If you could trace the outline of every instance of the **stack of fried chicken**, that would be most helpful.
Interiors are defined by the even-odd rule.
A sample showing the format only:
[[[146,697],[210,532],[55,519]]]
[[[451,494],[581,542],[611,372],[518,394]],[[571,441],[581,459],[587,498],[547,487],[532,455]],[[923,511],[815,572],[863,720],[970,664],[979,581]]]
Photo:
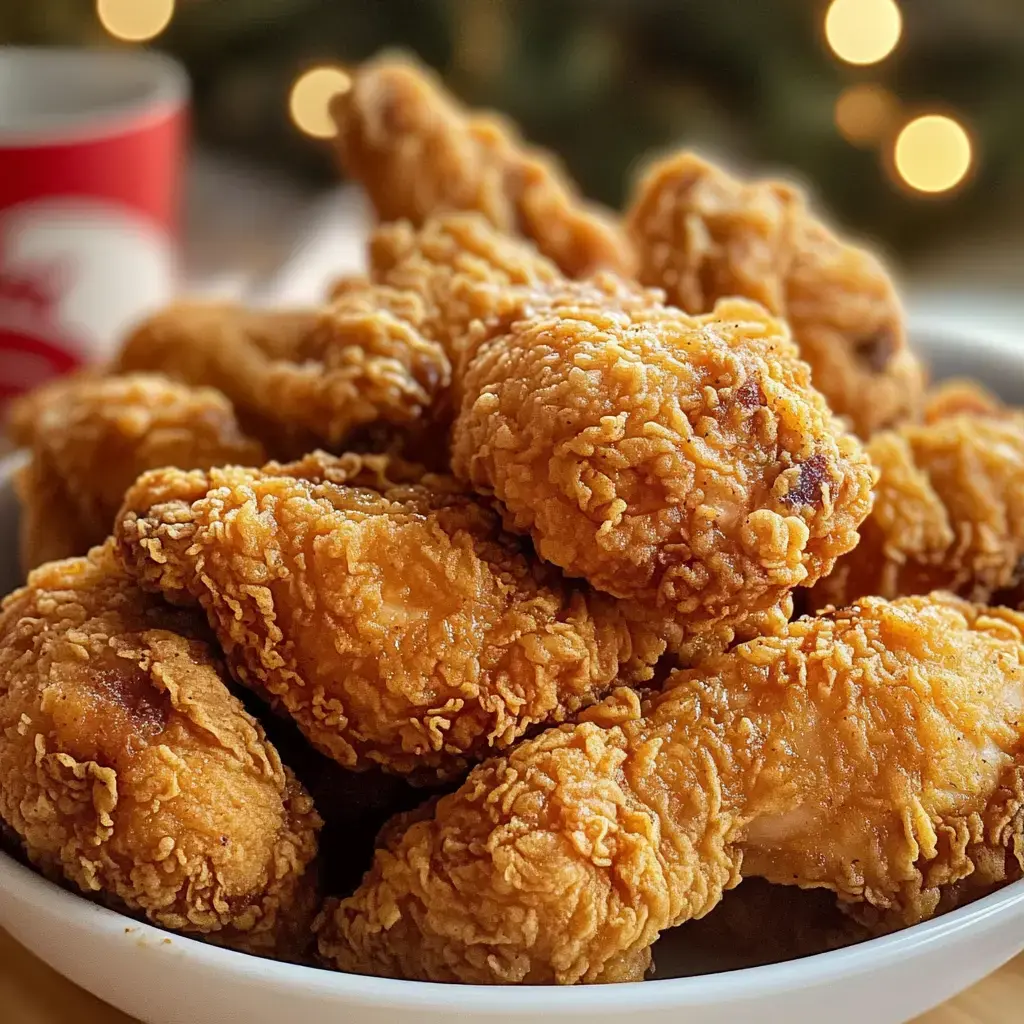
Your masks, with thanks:
[[[850,929],[819,929],[826,945],[908,926],[1019,878],[1024,857],[1024,584],[1024,415],[967,381],[929,390],[888,275],[877,259],[830,232],[789,185],[740,181],[686,152],[661,159],[641,178],[621,219],[586,203],[549,157],[525,145],[506,121],[462,109],[426,71],[390,58],[364,64],[334,105],[339,160],[378,209],[365,276],[337,281],[319,309],[271,310],[181,303],[138,326],[110,368],[52,384],[20,401],[10,431],[31,455],[18,477],[27,584],[6,599],[0,619],[0,816],[38,870],[126,913],[236,949],[354,972],[433,981],[542,984],[639,980],[650,973],[660,933],[713,913],[726,892],[750,877],[755,901],[727,916],[750,933],[779,885],[830,891]]]

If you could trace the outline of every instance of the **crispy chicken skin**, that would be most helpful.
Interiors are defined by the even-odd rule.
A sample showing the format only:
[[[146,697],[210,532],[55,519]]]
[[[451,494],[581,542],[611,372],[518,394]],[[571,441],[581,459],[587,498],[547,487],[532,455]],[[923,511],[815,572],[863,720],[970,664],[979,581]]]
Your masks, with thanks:
[[[471,328],[503,322],[510,316],[518,314],[526,296],[541,295],[565,286],[565,278],[553,262],[540,254],[529,241],[505,235],[478,213],[450,213],[428,219],[417,229],[407,220],[381,225],[372,232],[368,248],[369,275],[374,284],[417,294],[425,304],[425,317],[418,325],[424,334],[442,345],[454,368],[459,368]],[[342,282],[335,289],[335,298],[352,288],[358,288],[358,283]]]
[[[127,340],[115,366],[116,370],[146,369],[159,371],[191,384],[207,384],[220,388],[234,404],[245,427],[265,442],[269,453],[292,458],[320,444],[340,446],[356,429],[379,422],[402,425],[417,421],[450,380],[450,365],[439,345],[422,337],[416,326],[423,316],[423,302],[414,294],[373,286],[362,280],[359,288],[349,288],[323,310],[282,312],[211,303],[184,303],[172,306],[141,324]]]
[[[507,747],[533,725],[564,720],[608,691],[617,680],[645,681],[666,644],[654,622],[606,597],[566,583],[557,571],[530,556],[519,539],[503,533],[497,513],[447,478],[425,477],[421,483],[394,482],[392,468],[370,457],[336,460],[320,453],[294,466],[188,473],[169,469],[144,475],[129,492],[116,533],[124,560],[141,585],[178,602],[196,602],[205,609],[237,678],[291,714],[312,744],[347,767],[381,764],[398,773],[456,775],[468,762]]]
[[[784,636],[759,638],[670,679],[662,693],[643,702],[625,687],[581,716],[577,724],[554,728],[475,768],[457,792],[440,800],[430,816],[391,833],[358,891],[347,900],[329,902],[318,922],[320,954],[341,970],[435,981],[557,983],[600,981],[648,948],[662,930],[708,913],[743,874],[776,883],[833,889],[843,903],[868,905],[896,924],[913,924],[937,910],[944,890],[956,888],[980,863],[989,867],[1021,855],[1024,713],[1024,616],[935,595],[890,603],[872,598],[849,610],[792,622]]]
[[[967,414],[977,416],[990,416],[1000,418],[1014,415],[1013,409],[1005,405],[998,397],[976,381],[964,378],[951,378],[939,383],[929,390],[926,395],[922,418],[925,423],[931,423],[961,414]]]
[[[50,875],[64,878],[87,894],[146,917],[155,924],[251,952],[290,958],[303,954],[316,902],[314,861],[320,820],[307,793],[296,783],[257,724],[228,691],[219,662],[204,639],[205,625],[190,612],[172,609],[137,588],[123,575],[110,543],[83,557],[46,565],[31,574],[27,585],[5,599],[0,617],[0,814],[20,837],[31,860]]]
[[[305,432],[285,422],[268,404],[262,378],[267,366],[277,361],[293,362],[300,342],[314,327],[319,316],[315,310],[274,311],[249,309],[230,303],[183,301],[174,304],[143,321],[127,336],[111,369],[120,374],[142,371],[158,372],[185,384],[218,388],[230,400],[245,430],[261,439],[271,453],[283,449],[290,453],[313,445]]]
[[[215,390],[191,388],[155,375],[135,374],[121,378],[76,378],[56,380],[19,400],[12,409],[10,429],[13,440],[30,449],[31,460],[15,477],[21,505],[21,555],[26,570],[51,560],[82,554],[109,535],[126,489],[142,471],[167,465],[198,469],[224,463],[260,464],[265,456],[259,443],[241,433],[230,404]]]
[[[783,325],[749,300],[723,300],[709,316],[691,317],[649,299],[618,302],[598,294],[566,298],[481,345],[466,371],[461,408],[453,430],[452,465],[456,475],[501,501],[508,527],[531,535],[540,556],[612,595],[638,603],[680,623],[691,641],[711,636],[720,647],[748,629],[778,631],[789,617],[791,588],[815,581],[857,543],[857,527],[869,512],[874,472],[856,440],[843,432],[816,390]]]
[[[379,423],[394,427],[416,427],[451,380],[451,366],[441,346],[421,332],[428,310],[422,298],[411,291],[364,283],[360,287],[340,291],[322,312],[314,329],[303,338],[292,363],[280,362],[270,367],[264,382],[266,399],[280,419],[293,428],[298,425],[319,442],[337,448],[359,428]]]
[[[1009,600],[1006,592],[1021,586],[1024,555],[1024,417],[990,411],[979,414],[953,414],[922,425],[910,425],[874,436],[867,446],[872,462],[881,470],[873,512],[861,528],[861,543],[854,552],[838,561],[831,575],[820,581],[810,593],[810,608],[848,602],[868,594],[894,597],[944,588],[980,602],[1018,603],[1024,594]]]
[[[407,219],[417,225],[435,214],[456,210],[478,211],[505,234],[525,236],[570,277],[581,277],[602,268],[630,275],[636,266],[632,248],[611,214],[584,200],[550,155],[526,145],[509,122],[491,113],[479,113],[462,108],[430,70],[404,60],[384,57],[365,63],[353,72],[351,89],[336,98],[331,108],[337,125],[336,148],[343,169],[366,189],[382,221]]]
[[[924,383],[923,367],[908,347],[899,300],[887,272],[873,255],[838,238],[809,211],[802,194],[791,186],[771,181],[743,182],[690,153],[680,153],[654,164],[638,184],[626,220],[640,257],[640,281],[666,289],[669,300],[692,313],[708,312],[722,296],[746,296],[788,319],[803,358],[811,365],[814,383],[837,414],[848,418],[861,438],[919,413]]]

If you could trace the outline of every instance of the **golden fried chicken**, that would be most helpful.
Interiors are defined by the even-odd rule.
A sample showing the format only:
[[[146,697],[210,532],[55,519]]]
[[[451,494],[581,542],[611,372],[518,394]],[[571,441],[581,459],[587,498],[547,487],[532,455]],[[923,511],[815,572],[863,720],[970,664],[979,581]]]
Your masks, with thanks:
[[[477,213],[452,213],[428,219],[418,230],[405,221],[377,227],[369,244],[370,279],[381,288],[413,293],[423,301],[424,316],[415,324],[418,330],[444,347],[453,368],[451,392],[439,395],[423,431],[427,441],[448,451],[447,431],[461,402],[465,372],[471,357],[485,341],[508,330],[515,321],[561,304],[585,302],[608,308],[645,308],[662,300],[662,293],[639,287],[634,282],[603,272],[583,282],[566,279],[552,262],[539,254],[528,241],[505,236]],[[339,282],[334,293],[336,298],[365,287],[358,279]],[[405,448],[424,462],[427,446],[415,440]]]
[[[368,247],[369,275],[374,284],[417,294],[425,304],[426,314],[417,326],[428,337],[442,345],[454,368],[459,369],[472,328],[503,323],[510,316],[519,315],[526,297],[545,294],[566,287],[566,280],[554,263],[539,253],[530,242],[503,234],[478,213],[451,213],[429,218],[416,229],[407,220],[381,225],[372,232]],[[342,281],[335,287],[334,298],[360,287],[359,281]]]
[[[867,447],[871,459],[881,472],[873,511],[861,528],[861,543],[853,553],[839,560],[832,573],[813,588],[809,597],[811,609],[848,602],[871,593],[891,598],[943,588],[983,603],[1006,599],[1002,592],[1020,587],[1024,561],[1024,416],[985,413],[955,415],[874,435]]]
[[[176,303],[139,324],[126,338],[111,370],[116,373],[155,371],[186,384],[216,388],[229,398],[245,430],[260,439],[270,451],[304,449],[314,446],[305,433],[276,417],[264,387],[263,374],[267,366],[278,361],[294,362],[299,345],[319,321],[316,310],[279,311],[248,309],[234,304],[196,301]]]
[[[0,815],[18,834],[31,861],[52,876],[63,877],[86,894],[147,917],[154,924],[248,951],[291,958],[304,953],[316,902],[315,859],[320,821],[308,794],[294,780],[259,727],[226,688],[222,666],[205,640],[205,625],[190,612],[172,609],[131,583],[117,564],[112,544],[92,549],[88,557],[48,564],[30,574],[28,585],[6,598],[0,618]]]
[[[417,225],[435,214],[456,210],[477,211],[503,232],[527,237],[568,276],[581,277],[601,268],[631,275],[636,259],[625,236],[611,215],[586,201],[549,155],[526,145],[510,123],[493,114],[463,109],[430,70],[404,60],[382,57],[364,64],[353,72],[351,88],[333,101],[332,110],[337,127],[335,146],[343,169],[366,189],[382,221],[407,219]]]
[[[889,275],[873,255],[838,238],[809,211],[801,193],[791,186],[770,181],[743,182],[690,153],[679,153],[655,164],[638,185],[626,220],[640,257],[640,281],[666,289],[669,300],[691,313],[707,313],[722,296],[746,296],[788,319],[803,358],[811,365],[813,381],[837,414],[847,417],[860,437],[918,414],[924,383],[923,368],[907,344],[901,307]]]
[[[415,324],[423,317],[423,301],[411,293],[373,287],[364,281],[360,289],[349,289],[322,311],[266,311],[221,304],[192,303],[175,305],[147,320],[128,338],[116,364],[117,370],[154,369],[191,384],[208,384],[220,388],[234,404],[245,427],[265,442],[270,453],[294,457],[320,444],[339,445],[359,428],[377,423],[407,425],[419,419],[450,380],[450,366],[440,346],[422,337]]]
[[[380,764],[395,772],[449,777],[489,752],[506,748],[533,725],[561,721],[606,693],[617,679],[644,681],[665,648],[661,625],[586,588],[567,584],[556,571],[530,556],[520,540],[501,532],[499,515],[448,479],[428,476],[409,484],[409,468],[351,455],[339,460],[319,453],[294,466],[187,473],[170,469],[144,475],[129,492],[116,532],[123,558],[143,587],[204,607],[237,678],[293,717],[313,745],[347,767]]]
[[[1015,413],[989,390],[974,380],[963,378],[953,378],[940,382],[926,393],[922,417],[925,423],[932,423],[942,419],[961,414],[1001,417],[1011,416]]]
[[[740,635],[780,629],[790,615],[792,587],[815,581],[857,543],[857,528],[870,509],[873,471],[855,439],[843,432],[810,381],[783,324],[745,300],[722,301],[709,316],[692,317],[636,293],[626,302],[596,292],[567,297],[481,344],[464,377],[462,407],[453,429],[452,465],[456,475],[501,501],[508,527],[531,535],[541,557],[614,596],[636,602],[682,624],[689,641],[720,646]]]
[[[354,896],[329,903],[318,922],[320,954],[341,970],[395,977],[479,983],[575,983],[621,977],[622,963],[637,963],[662,930],[707,914],[742,876],[760,876],[773,883],[832,889],[843,903],[868,905],[904,925],[924,919],[981,863],[1021,856],[1024,768],[1024,616],[938,595],[893,602],[871,598],[850,610],[794,621],[783,636],[758,638],[691,670],[675,672],[661,693],[643,702],[625,687],[572,724],[550,729],[474,769],[457,792],[438,801],[430,816],[392,833]]]
[[[119,378],[62,378],[20,399],[12,409],[10,431],[15,442],[30,448],[31,460],[17,475],[15,483],[22,506],[21,523],[21,552],[25,569],[56,559],[82,554],[108,536],[128,485],[143,471],[167,465],[198,469],[225,463],[260,464],[265,456],[260,444],[241,433],[229,402],[215,390],[190,388],[156,375],[137,374]]]

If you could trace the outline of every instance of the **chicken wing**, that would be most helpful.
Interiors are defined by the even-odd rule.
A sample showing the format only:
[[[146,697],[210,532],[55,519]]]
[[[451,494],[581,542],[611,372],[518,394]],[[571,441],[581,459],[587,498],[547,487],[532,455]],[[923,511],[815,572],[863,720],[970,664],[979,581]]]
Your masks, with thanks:
[[[158,372],[187,385],[215,387],[229,398],[244,429],[261,440],[271,452],[305,450],[313,447],[312,438],[281,420],[268,405],[262,375],[267,365],[278,361],[293,362],[300,343],[316,325],[319,316],[316,310],[271,311],[248,309],[231,303],[179,302],[145,320],[126,337],[112,367],[113,373]]]
[[[251,952],[291,958],[304,954],[317,897],[314,864],[320,820],[307,793],[297,784],[260,728],[225,687],[223,669],[205,639],[206,628],[191,612],[171,609],[126,579],[110,543],[81,558],[49,564],[31,573],[27,586],[5,599],[0,617],[0,815],[19,836],[31,861],[52,876],[62,877],[88,895],[144,916],[155,924]]]
[[[15,482],[21,504],[21,555],[25,570],[49,561],[83,553],[109,536],[127,486],[143,471],[168,465],[199,469],[222,463],[260,464],[265,457],[261,445],[241,433],[230,405],[216,390],[189,388],[159,376],[139,374],[118,378],[62,378],[19,400],[12,410],[10,428],[13,440],[31,450],[30,462],[18,473]]]
[[[423,301],[413,294],[361,283],[321,311],[287,312],[252,310],[236,306],[196,303],[173,306],[142,324],[127,340],[115,366],[119,371],[142,369],[159,371],[191,384],[209,384],[222,389],[235,406],[244,425],[276,455],[295,458],[320,444],[339,446],[358,428],[378,423],[405,425],[421,417],[450,380],[450,367],[441,347],[421,336],[416,326],[423,316]]]
[[[372,232],[368,247],[369,276],[374,284],[417,294],[426,305],[425,317],[417,324],[426,336],[442,345],[455,370],[459,371],[472,327],[499,324],[520,312],[525,296],[541,296],[565,286],[566,280],[555,264],[538,252],[530,242],[503,234],[478,213],[451,213],[429,218],[416,229],[407,220],[381,225]],[[359,281],[341,281],[334,291],[335,299],[360,287]]]
[[[549,155],[524,144],[511,124],[496,115],[468,111],[459,105],[430,70],[404,60],[381,57],[353,70],[351,87],[335,99],[332,110],[337,128],[335,146],[343,169],[366,189],[382,221],[406,219],[418,225],[434,214],[458,210],[480,212],[503,233],[527,237],[569,277],[582,277],[602,268],[630,275],[636,264],[630,244],[611,215],[585,200]]]
[[[978,382],[964,378],[952,378],[939,383],[926,394],[922,418],[927,424],[961,414],[980,416],[1005,417],[1014,415],[1012,408],[1005,405],[999,398]]]
[[[506,748],[533,725],[560,721],[603,695],[619,677],[642,682],[664,650],[668,628],[608,598],[566,583],[555,570],[532,558],[520,540],[502,532],[498,515],[449,479],[427,476],[420,483],[392,482],[410,471],[370,458],[333,459],[320,453],[295,466],[201,472],[159,471],[143,476],[130,491],[116,532],[124,560],[144,588],[164,593],[172,601],[202,604],[238,678],[293,716],[311,742],[345,767],[378,763],[396,772],[449,776],[493,750]]]
[[[1020,603],[1024,575],[1024,417],[990,409],[981,413],[940,416],[931,422],[876,434],[866,446],[872,461],[881,471],[873,512],[861,528],[861,543],[853,553],[838,560],[831,574],[819,582],[809,593],[809,608],[845,603],[872,593],[890,598],[944,588],[980,602]],[[963,400],[948,392],[942,403]]]
[[[682,153],[656,163],[639,183],[626,220],[640,256],[640,281],[666,289],[669,300],[691,313],[707,313],[723,295],[752,298],[789,321],[802,356],[811,365],[813,381],[837,414],[847,417],[861,438],[919,413],[924,385],[924,369],[907,345],[902,312],[891,279],[875,257],[835,236],[809,211],[801,194],[790,186],[770,181],[742,182],[692,154]]]
[[[751,301],[722,301],[709,316],[691,317],[635,293],[625,302],[596,292],[558,300],[480,345],[464,376],[462,404],[453,429],[452,466],[456,475],[501,501],[508,527],[531,535],[540,556],[613,596],[637,602],[679,622],[691,643],[721,647],[739,636],[780,629],[790,615],[792,587],[815,581],[857,543],[857,528],[869,512],[874,472],[856,440],[843,432],[810,381],[784,326]]]
[[[391,833],[358,891],[347,900],[330,902],[318,922],[320,955],[341,970],[395,977],[480,983],[575,983],[621,978],[621,964],[637,964],[662,930],[708,913],[742,874],[775,883],[832,889],[845,904],[874,907],[894,924],[912,924],[940,909],[942,894],[969,879],[976,867],[1022,857],[1024,797],[1024,616],[935,595],[890,602],[872,598],[849,610],[794,621],[783,636],[760,638],[669,679],[663,692],[644,702],[625,688],[582,715],[578,723],[548,730],[474,769],[457,792],[438,801],[429,816]]]

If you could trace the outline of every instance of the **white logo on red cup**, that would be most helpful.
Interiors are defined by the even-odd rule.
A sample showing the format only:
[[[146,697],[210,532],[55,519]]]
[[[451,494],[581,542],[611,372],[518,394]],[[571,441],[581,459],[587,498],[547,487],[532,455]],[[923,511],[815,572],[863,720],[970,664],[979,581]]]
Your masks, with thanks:
[[[143,51],[111,52],[8,49],[0,52],[0,403],[54,375],[109,358],[125,331],[137,320],[172,297],[175,286],[174,246],[186,89],[183,73],[171,60]]]

